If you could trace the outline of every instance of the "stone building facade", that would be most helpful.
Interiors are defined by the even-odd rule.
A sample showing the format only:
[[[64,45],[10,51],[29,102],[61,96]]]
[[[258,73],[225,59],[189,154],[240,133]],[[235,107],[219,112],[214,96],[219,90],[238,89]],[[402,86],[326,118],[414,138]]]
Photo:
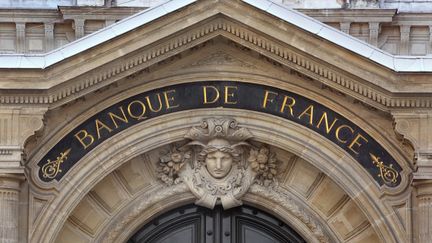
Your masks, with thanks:
[[[432,1],[282,1],[256,0],[86,1],[48,1],[3,2],[0,11],[0,223],[0,242],[161,242],[165,239],[194,239],[198,242],[248,242],[247,237],[279,238],[310,242],[430,242],[432,238],[432,19]],[[186,224],[168,224],[172,218]]]

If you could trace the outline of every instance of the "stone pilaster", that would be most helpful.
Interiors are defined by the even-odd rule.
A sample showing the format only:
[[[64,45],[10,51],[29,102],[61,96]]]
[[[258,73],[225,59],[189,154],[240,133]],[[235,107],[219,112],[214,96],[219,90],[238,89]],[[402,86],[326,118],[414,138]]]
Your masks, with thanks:
[[[105,20],[105,27],[106,27],[115,23],[115,21],[113,20]]]
[[[429,28],[429,43],[428,50],[428,54],[431,54],[432,52],[432,25],[430,25]]]
[[[376,46],[378,46],[378,37],[380,29],[380,23],[374,22],[370,22],[369,25],[369,44]]]
[[[45,39],[46,48],[45,46],[46,51],[49,51],[54,49],[54,24],[52,23],[44,23]]]
[[[24,23],[16,23],[16,49],[17,53],[24,53],[25,51],[25,46],[26,42],[25,37],[25,32],[26,24]]]
[[[417,243],[427,243],[431,242],[432,236],[432,180],[417,180],[413,183],[417,190],[417,211],[416,215],[417,221],[416,219],[415,225],[417,225]]]
[[[400,26],[400,41],[401,39],[400,46],[400,53],[398,54],[407,55],[409,54],[409,44],[410,36],[411,26],[407,25],[404,25]]]
[[[0,243],[17,243],[19,235],[18,227],[19,211],[19,202],[20,184],[24,177],[16,174],[0,174],[0,239]]]
[[[340,25],[340,30],[345,33],[348,34],[349,34],[350,30],[351,23],[349,22],[341,22]]]
[[[85,19],[74,19],[74,25],[73,25],[75,32],[75,39],[78,39],[83,37],[85,33],[84,34],[84,29]]]

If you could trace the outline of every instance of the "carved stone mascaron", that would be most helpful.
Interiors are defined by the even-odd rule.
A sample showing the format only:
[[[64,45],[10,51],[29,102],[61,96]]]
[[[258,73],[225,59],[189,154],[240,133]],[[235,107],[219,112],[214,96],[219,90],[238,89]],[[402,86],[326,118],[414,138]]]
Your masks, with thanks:
[[[210,208],[220,203],[226,209],[241,205],[241,198],[248,190],[251,185],[255,183],[267,187],[273,185],[276,181],[275,177],[277,173],[275,154],[270,152],[267,147],[256,148],[247,141],[254,136],[245,128],[239,127],[235,120],[228,118],[209,118],[203,120],[200,127],[192,127],[185,136],[190,142],[180,148],[172,147],[171,151],[161,157],[157,168],[158,176],[167,186],[181,183],[185,183],[197,198],[195,204]]]

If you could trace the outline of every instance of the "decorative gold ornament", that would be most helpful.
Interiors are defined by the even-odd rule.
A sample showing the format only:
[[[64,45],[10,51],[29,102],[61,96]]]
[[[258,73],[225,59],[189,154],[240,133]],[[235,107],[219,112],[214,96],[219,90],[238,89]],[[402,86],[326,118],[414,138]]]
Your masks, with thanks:
[[[58,173],[60,173],[63,171],[60,169],[60,165],[66,160],[67,160],[67,156],[70,152],[71,150],[70,148],[65,151],[66,152],[62,152],[61,151],[60,156],[57,157],[56,160],[52,161],[49,159],[47,160],[47,164],[45,164],[42,168],[42,173],[44,178],[48,178],[52,179],[56,177]]]
[[[381,161],[380,157],[378,157],[375,155],[370,153],[371,158],[374,165],[380,169],[380,174],[377,176],[379,177],[383,180],[385,184],[396,184],[398,180],[399,174],[393,167],[393,166],[391,163],[389,166],[385,165],[383,161]]]

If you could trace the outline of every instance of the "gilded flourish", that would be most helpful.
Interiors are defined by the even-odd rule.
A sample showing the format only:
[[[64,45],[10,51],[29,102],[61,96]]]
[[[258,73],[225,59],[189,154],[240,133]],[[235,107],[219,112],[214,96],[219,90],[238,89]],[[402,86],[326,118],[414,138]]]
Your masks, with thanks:
[[[379,177],[387,184],[396,184],[398,180],[399,174],[393,167],[393,166],[391,163],[389,166],[385,165],[383,161],[381,161],[380,157],[378,157],[375,155],[370,153],[370,155],[372,159],[373,164],[380,169],[380,174],[377,176]]]
[[[48,178],[52,179],[56,177],[58,173],[60,173],[63,171],[60,169],[60,165],[66,160],[67,160],[67,157],[71,150],[70,148],[65,151],[66,152],[62,152],[61,151],[60,156],[57,157],[56,160],[52,161],[49,159],[48,159],[46,164],[42,167],[42,173],[44,178]]]

